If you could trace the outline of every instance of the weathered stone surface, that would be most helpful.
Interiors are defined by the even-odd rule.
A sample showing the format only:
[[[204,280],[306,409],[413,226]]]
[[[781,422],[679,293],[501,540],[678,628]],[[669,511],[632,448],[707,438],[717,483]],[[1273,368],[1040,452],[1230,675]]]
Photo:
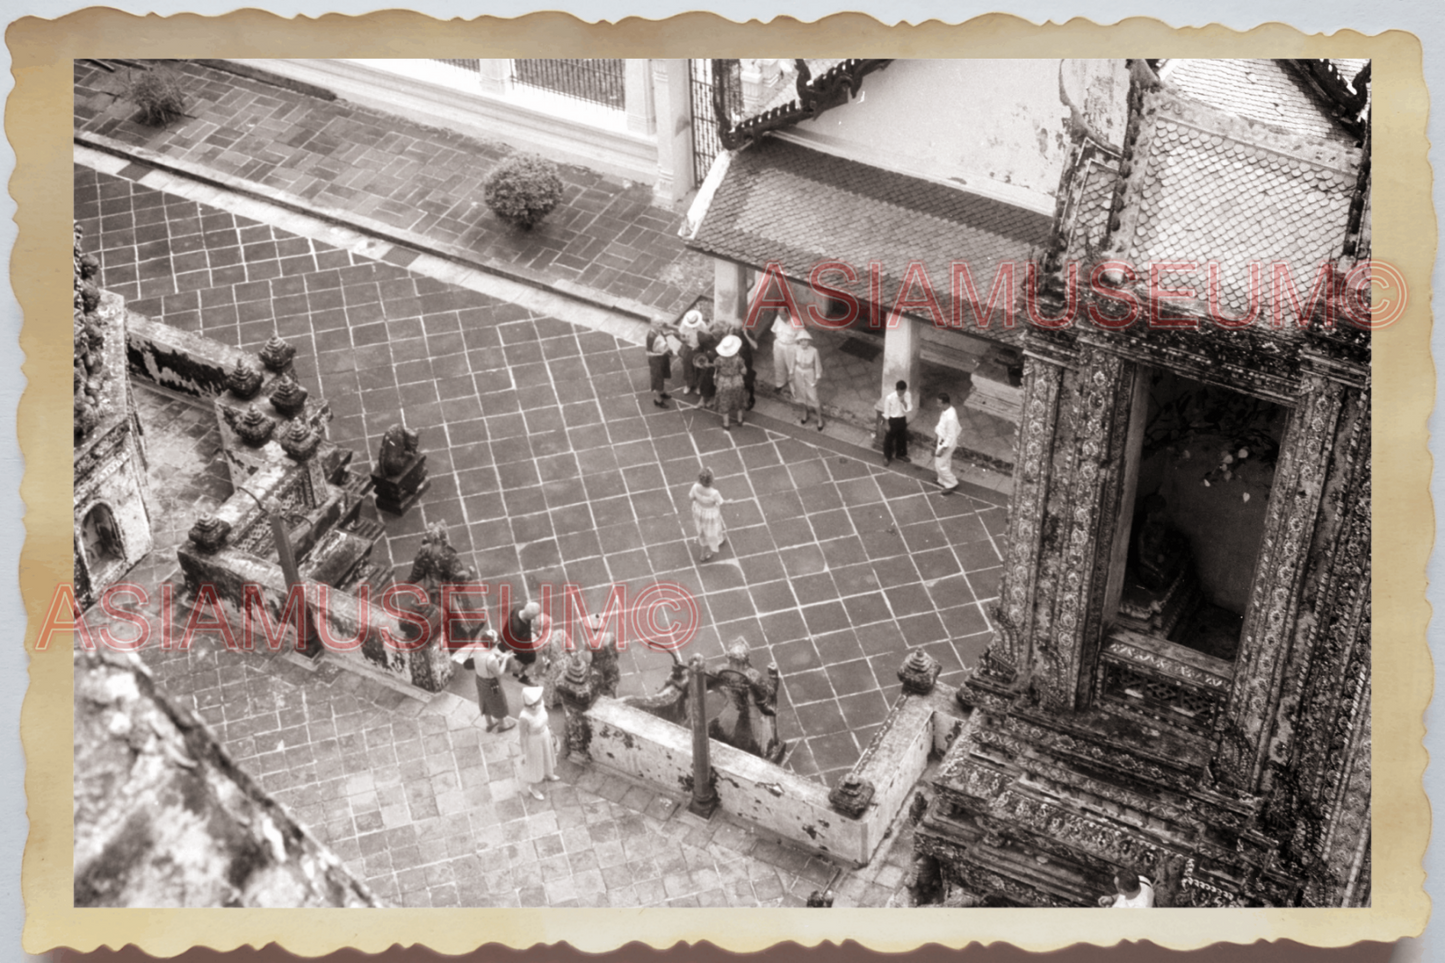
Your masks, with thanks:
[[[75,906],[82,907],[373,907],[381,904],[334,856],[234,764],[203,723],[165,698],[135,656],[104,651],[75,653]]]

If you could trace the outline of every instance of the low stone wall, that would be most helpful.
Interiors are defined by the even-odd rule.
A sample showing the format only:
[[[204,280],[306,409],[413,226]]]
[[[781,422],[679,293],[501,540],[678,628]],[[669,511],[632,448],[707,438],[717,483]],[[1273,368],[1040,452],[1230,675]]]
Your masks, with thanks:
[[[327,587],[327,603],[323,610],[319,603],[321,583],[302,579],[311,622],[346,648],[327,646],[325,656],[369,676],[380,674],[398,684],[439,693],[451,678],[455,666],[437,637],[418,649],[410,650],[386,642],[383,630],[395,641],[407,638],[403,624],[373,601],[362,602],[357,596]],[[245,585],[256,585],[273,628],[279,624],[288,598],[287,582],[279,566],[262,558],[229,547],[210,553],[200,551],[191,541],[180,545],[178,555],[188,588],[194,593],[203,585],[212,585],[223,615],[236,635],[236,644],[244,644],[238,633],[248,617],[252,622],[256,647],[267,644],[258,613],[242,613]],[[296,648],[295,630],[287,628],[282,645]]]
[[[327,588],[327,604],[323,612],[319,604],[320,583],[302,579],[313,624],[320,627],[323,621],[331,637],[342,641],[361,638],[355,647],[327,649],[327,656],[349,663],[366,673],[381,672],[392,679],[433,693],[443,689],[455,668],[439,640],[434,638],[421,648],[409,650],[386,644],[383,629],[394,639],[406,638],[402,622],[379,607],[379,599],[366,602],[347,592]],[[247,617],[242,608],[246,584],[257,585],[273,625],[279,624],[289,592],[281,566],[237,547],[236,541],[257,525],[270,526],[253,497],[238,493],[219,506],[212,517],[228,532],[221,542],[208,551],[193,540],[182,543],[176,551],[189,589],[194,593],[204,584],[211,585],[230,625],[243,626]],[[248,489],[263,501],[286,481],[289,469],[282,463],[260,468],[248,481]],[[295,540],[299,548],[307,547],[314,535],[310,530]],[[295,647],[294,631],[288,630],[285,644]],[[257,645],[265,644],[257,624]]]
[[[722,809],[811,850],[843,862],[861,865],[869,862],[925,770],[931,751],[947,742],[957,730],[952,688],[940,687],[928,695],[900,695],[889,716],[852,773],[874,786],[873,798],[856,818],[835,809],[826,786],[715,740],[711,744],[711,762],[715,772],[715,789]],[[585,753],[595,762],[670,791],[690,794],[692,785],[692,736],[690,730],[613,699],[599,699],[586,714],[590,737]]]
[[[127,364],[132,373],[160,386],[198,397],[215,397],[227,391],[226,375],[242,358],[258,371],[266,373],[258,357],[210,338],[151,320],[133,312],[127,312],[125,321]]]
[[[854,863],[867,862],[865,824],[835,812],[829,804],[827,788],[779,766],[714,740],[711,744],[711,760],[715,773],[715,787],[722,809],[826,855]],[[587,713],[592,733],[587,755],[595,762],[673,792],[690,794],[692,782],[692,736],[690,730],[613,699],[601,698]]]

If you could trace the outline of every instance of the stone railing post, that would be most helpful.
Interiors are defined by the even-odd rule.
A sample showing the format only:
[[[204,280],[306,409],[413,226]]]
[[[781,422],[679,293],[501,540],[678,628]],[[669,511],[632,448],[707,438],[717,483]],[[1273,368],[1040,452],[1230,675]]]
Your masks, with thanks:
[[[710,748],[706,714],[706,676],[703,659],[700,655],[693,657],[689,664],[691,672],[690,684],[691,690],[690,706],[693,738],[693,760],[692,795],[689,807],[691,812],[704,818],[710,818],[718,804],[710,761]]]

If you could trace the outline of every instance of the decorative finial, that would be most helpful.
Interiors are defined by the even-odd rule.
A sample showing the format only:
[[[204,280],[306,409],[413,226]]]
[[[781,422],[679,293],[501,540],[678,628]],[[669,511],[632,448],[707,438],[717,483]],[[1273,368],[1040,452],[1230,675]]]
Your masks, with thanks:
[[[187,535],[196,548],[206,554],[213,554],[223,546],[231,530],[231,524],[208,513],[198,518]]]
[[[254,397],[262,384],[263,376],[246,358],[242,357],[237,360],[236,364],[227,375],[227,387],[234,395],[243,400],[248,400]]]
[[[914,649],[904,661],[897,672],[905,694],[925,695],[932,691],[942,667],[938,661],[922,649]]]
[[[285,369],[292,361],[296,353],[296,348],[287,343],[274,333],[259,353],[262,362],[270,371],[279,372]]]
[[[234,425],[236,431],[245,443],[253,447],[264,445],[271,437],[275,428],[275,421],[260,411],[256,404],[252,402]]]
[[[305,461],[315,453],[321,442],[321,435],[300,419],[293,419],[281,434],[278,440],[283,450],[296,461]]]
[[[270,402],[277,412],[287,419],[295,418],[303,412],[308,395],[307,390],[301,386],[288,374],[284,374],[270,396]]]

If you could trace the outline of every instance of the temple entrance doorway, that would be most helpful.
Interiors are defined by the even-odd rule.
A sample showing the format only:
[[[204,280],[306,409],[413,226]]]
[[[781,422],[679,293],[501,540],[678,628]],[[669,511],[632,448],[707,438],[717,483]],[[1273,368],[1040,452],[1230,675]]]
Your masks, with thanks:
[[[1121,542],[1115,546],[1112,586],[1118,590],[1114,627],[1170,642],[1229,664],[1235,659],[1252,588],[1277,461],[1288,418],[1286,407],[1159,369],[1140,368],[1132,411]]]

